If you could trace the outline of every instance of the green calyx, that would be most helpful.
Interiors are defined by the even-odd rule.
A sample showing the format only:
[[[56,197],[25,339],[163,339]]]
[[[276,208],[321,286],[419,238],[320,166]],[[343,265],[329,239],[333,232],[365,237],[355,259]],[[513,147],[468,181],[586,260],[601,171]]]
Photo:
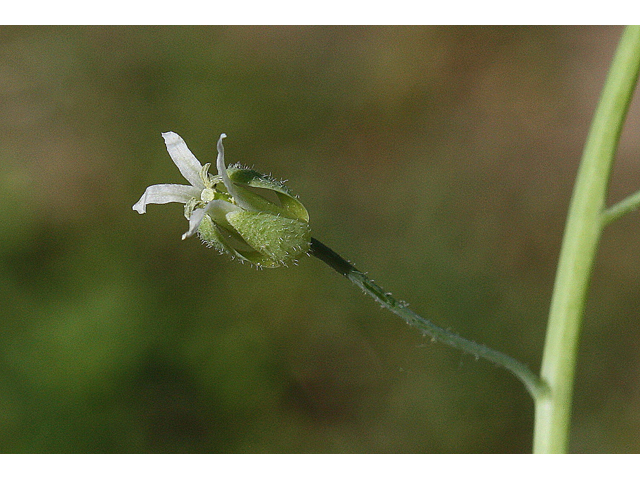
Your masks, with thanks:
[[[235,165],[226,170],[227,178],[223,175],[207,176],[207,198],[191,207],[207,206],[205,215],[198,229],[199,236],[206,244],[241,261],[247,261],[259,267],[271,268],[295,263],[296,259],[307,253],[310,247],[311,234],[307,210],[283,184],[254,170]]]

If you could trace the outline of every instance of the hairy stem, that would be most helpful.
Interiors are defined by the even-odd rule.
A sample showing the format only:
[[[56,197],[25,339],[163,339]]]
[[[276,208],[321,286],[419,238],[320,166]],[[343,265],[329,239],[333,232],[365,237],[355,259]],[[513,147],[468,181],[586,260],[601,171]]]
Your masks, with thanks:
[[[328,247],[316,239],[312,237],[310,253],[347,278],[364,292],[374,298],[383,306],[431,338],[463,351],[477,357],[483,358],[512,372],[516,377],[522,381],[535,400],[544,396],[546,389],[543,383],[526,365],[503,353],[469,340],[438,326],[417,314],[407,307],[405,303],[396,299],[377,285],[364,274]]]
[[[633,26],[625,29],[615,55],[589,132],[578,173],[570,206],[559,261],[551,304],[540,377],[549,387],[549,393],[536,401],[536,415],[534,433],[534,453],[563,453],[567,450],[576,357],[587,290],[602,230],[605,224],[603,216],[610,174],[621,130],[636,83],[640,66],[640,28]]]

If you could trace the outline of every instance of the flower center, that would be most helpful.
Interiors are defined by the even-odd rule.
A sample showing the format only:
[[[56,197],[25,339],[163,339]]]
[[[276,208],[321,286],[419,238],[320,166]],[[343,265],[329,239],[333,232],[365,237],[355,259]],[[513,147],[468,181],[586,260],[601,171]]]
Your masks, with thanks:
[[[215,193],[214,189],[210,188],[206,188],[202,190],[201,195],[201,199],[202,201],[207,203],[213,201],[215,198]]]

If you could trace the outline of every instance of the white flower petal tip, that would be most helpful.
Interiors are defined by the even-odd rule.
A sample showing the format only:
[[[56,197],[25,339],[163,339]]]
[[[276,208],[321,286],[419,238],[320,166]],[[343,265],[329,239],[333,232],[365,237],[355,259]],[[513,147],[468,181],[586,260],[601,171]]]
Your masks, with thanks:
[[[226,134],[222,133],[219,138],[217,142],[218,158],[217,164],[218,170],[220,167],[220,159],[222,159],[222,166],[224,166],[224,147],[222,142],[227,136]]]
[[[170,131],[170,132],[161,133],[166,146],[168,149],[172,146],[184,141],[179,135],[175,133]]]
[[[197,230],[196,228],[196,231],[188,231],[183,234],[182,233],[181,240],[185,240],[191,237],[195,234]]]
[[[167,132],[162,134],[168,152],[172,160],[180,171],[183,177],[189,181],[192,186],[203,188],[204,186],[200,179],[200,173],[202,166],[193,153],[189,149],[184,140],[177,134],[173,132]]]
[[[142,214],[146,213],[146,207],[147,203],[146,198],[146,190],[145,192],[138,201],[132,207],[133,210],[140,214]]]
[[[206,209],[199,209],[192,212],[189,219],[189,230],[182,235],[182,241],[192,236],[197,232],[200,225],[205,215]]]

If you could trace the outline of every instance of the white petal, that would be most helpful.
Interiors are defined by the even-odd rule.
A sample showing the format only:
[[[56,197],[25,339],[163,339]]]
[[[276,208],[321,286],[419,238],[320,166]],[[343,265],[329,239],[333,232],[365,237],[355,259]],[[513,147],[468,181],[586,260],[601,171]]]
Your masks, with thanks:
[[[235,186],[229,177],[226,168],[224,158],[224,149],[222,141],[227,136],[224,133],[220,135],[217,145],[218,154],[216,164],[218,173],[222,178],[224,184],[228,192],[234,199],[237,205],[248,210],[256,210],[253,206],[243,198],[241,190]]]
[[[149,186],[139,200],[133,207],[134,210],[141,214],[145,213],[147,204],[162,204],[174,202],[181,203],[185,203],[192,198],[199,198],[201,190],[196,187],[188,185],[163,184]]]
[[[182,235],[182,240],[183,240],[195,234],[199,227],[203,219],[206,212],[205,209],[195,209],[191,214],[189,221],[189,230]]]
[[[205,214],[209,214],[215,223],[220,217],[224,217],[228,213],[242,210],[239,207],[223,200],[213,200],[206,205],[203,209],[197,209],[193,211],[189,220],[189,229],[182,237],[183,240],[193,235],[198,229],[203,219]]]
[[[184,141],[180,136],[173,132],[167,132],[162,134],[166,145],[167,150],[175,165],[177,166],[184,178],[188,180],[192,185],[201,188],[205,188],[199,175],[202,168],[201,164],[189,149]]]

